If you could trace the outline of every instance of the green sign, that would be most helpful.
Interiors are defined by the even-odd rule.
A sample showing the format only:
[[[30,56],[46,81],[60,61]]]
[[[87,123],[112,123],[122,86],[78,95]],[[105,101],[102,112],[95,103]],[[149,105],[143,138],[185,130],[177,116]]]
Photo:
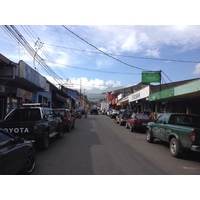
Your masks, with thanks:
[[[159,72],[142,72],[142,82],[144,83],[159,82],[160,82],[161,78],[161,73]]]

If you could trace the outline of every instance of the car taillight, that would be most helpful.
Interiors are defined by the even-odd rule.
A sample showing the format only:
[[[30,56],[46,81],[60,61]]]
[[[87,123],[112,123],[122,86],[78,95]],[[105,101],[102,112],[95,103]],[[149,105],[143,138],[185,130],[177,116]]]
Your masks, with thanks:
[[[39,127],[36,125],[34,125],[33,129],[33,133],[36,134],[38,134],[39,130]]]
[[[191,131],[193,132],[190,132],[190,138],[191,142],[195,142],[195,132]]]

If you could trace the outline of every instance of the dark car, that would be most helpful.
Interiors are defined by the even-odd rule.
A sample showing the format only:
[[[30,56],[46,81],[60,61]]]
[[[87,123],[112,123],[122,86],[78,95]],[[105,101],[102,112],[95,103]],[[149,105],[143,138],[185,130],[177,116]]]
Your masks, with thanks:
[[[47,150],[49,147],[50,142],[50,138],[56,137],[60,140],[63,136],[63,127],[61,118],[54,115],[52,109],[48,107],[42,107],[44,106],[37,104],[39,103],[33,103],[29,104],[24,104],[19,108],[15,108],[8,113],[2,122],[0,122],[0,126],[1,128],[15,136],[18,136],[28,140],[34,141],[40,149]]]
[[[125,125],[128,130],[128,127],[131,132],[134,130],[144,130],[145,132],[148,122],[150,122],[151,121],[148,115],[143,113],[134,113],[129,117],[131,118],[127,119],[126,124],[127,125]]]
[[[121,126],[126,124],[126,121],[133,112],[133,110],[131,109],[122,109],[120,110],[118,115],[116,115],[115,122]]]
[[[35,149],[32,142],[24,139],[20,137],[16,137],[0,128],[0,175],[12,175],[20,173],[25,174],[30,174],[32,173],[34,169],[36,164],[36,160]]]
[[[90,110],[90,114],[94,114],[98,115],[98,109],[97,108],[93,108]]]
[[[74,129],[75,125],[75,119],[72,115],[69,109],[61,108],[54,108],[53,111],[55,115],[61,117],[63,124],[64,131],[65,129],[68,132],[70,132],[73,127]]]
[[[76,118],[81,119],[82,117],[81,111],[78,109],[73,109],[72,111],[71,109],[71,114],[76,120]]]

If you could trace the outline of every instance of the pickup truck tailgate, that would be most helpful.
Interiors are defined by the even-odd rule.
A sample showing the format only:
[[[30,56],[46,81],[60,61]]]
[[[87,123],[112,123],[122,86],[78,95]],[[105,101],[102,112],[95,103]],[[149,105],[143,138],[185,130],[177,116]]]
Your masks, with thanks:
[[[31,140],[34,139],[34,135],[33,131],[34,125],[36,123],[30,122],[25,122],[27,123],[19,122],[2,122],[0,125],[0,127],[7,131],[15,136],[19,136],[24,138],[27,139]]]

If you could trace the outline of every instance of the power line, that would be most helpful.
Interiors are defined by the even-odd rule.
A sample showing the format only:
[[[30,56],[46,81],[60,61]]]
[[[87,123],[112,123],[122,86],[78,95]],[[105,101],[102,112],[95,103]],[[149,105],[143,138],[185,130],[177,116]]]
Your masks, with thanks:
[[[107,53],[106,53],[95,46],[84,39],[69,29],[65,26],[63,25],[64,28],[71,33],[77,37],[81,40],[88,44],[89,45],[96,49],[103,54],[115,60],[116,60],[121,63],[130,67],[144,71],[152,71],[150,70],[149,70],[142,68],[131,65],[116,58]],[[173,83],[168,77],[168,76],[166,77]]]
[[[86,68],[79,67],[63,64],[62,64],[54,62],[54,64],[65,66],[72,68],[83,70],[89,71],[93,71],[103,73],[118,74],[134,75],[139,75],[142,73],[127,73],[129,72],[125,73],[127,72],[122,72],[110,71],[98,70]],[[45,60],[47,61],[45,62],[51,62],[52,64],[52,61]]]
[[[184,60],[176,59],[160,58],[154,58],[139,56],[127,55],[117,54],[107,53],[112,56],[123,57],[140,59],[155,60],[161,61],[172,62],[190,63],[200,63],[200,61],[190,60]],[[102,52],[92,51],[88,50],[84,50],[68,47],[57,45],[46,43],[42,43],[45,45],[53,46],[55,47],[67,49],[75,51],[83,52],[88,53],[98,54],[102,54]]]
[[[146,69],[145,69],[138,67],[132,65],[122,61],[114,57],[107,53],[106,53],[95,46],[84,39],[82,38],[78,35],[69,29],[65,26],[63,25],[64,28],[71,33],[77,37],[81,40],[83,41],[89,45],[96,49],[103,54],[121,63],[130,67],[141,70],[148,70]]]
[[[48,66],[47,66],[43,59],[37,54],[35,54],[35,51],[18,30],[15,26],[9,26],[5,25],[3,26],[2,26],[5,32],[11,36],[15,41],[23,47],[32,58],[36,58],[35,59],[44,69],[50,76],[54,77],[55,81],[58,82],[58,78],[61,78]],[[57,81],[56,79],[57,77]]]

